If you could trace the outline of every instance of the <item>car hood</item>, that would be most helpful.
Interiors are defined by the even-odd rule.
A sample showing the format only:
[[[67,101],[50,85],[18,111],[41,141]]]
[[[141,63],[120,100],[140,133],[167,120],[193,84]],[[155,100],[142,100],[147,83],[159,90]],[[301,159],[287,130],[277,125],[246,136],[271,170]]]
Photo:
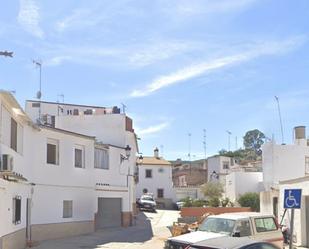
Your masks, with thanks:
[[[200,231],[195,231],[197,232],[193,232],[170,238],[168,239],[172,241],[188,244],[192,244],[201,241],[209,239],[222,237],[226,237],[228,235],[217,233],[208,232]]]

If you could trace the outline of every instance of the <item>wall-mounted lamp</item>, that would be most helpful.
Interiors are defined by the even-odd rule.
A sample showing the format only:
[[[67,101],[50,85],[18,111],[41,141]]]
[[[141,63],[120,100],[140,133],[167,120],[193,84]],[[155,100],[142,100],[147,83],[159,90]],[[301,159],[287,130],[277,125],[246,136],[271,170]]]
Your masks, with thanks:
[[[143,163],[143,157],[144,156],[140,155],[137,160],[137,165],[139,165]]]
[[[217,171],[213,171],[210,176],[210,180],[218,180],[219,178],[219,174],[217,173],[215,172]]]
[[[121,164],[124,160],[128,160],[131,154],[131,148],[128,144],[125,148],[125,156],[121,154],[120,155],[120,162]]]

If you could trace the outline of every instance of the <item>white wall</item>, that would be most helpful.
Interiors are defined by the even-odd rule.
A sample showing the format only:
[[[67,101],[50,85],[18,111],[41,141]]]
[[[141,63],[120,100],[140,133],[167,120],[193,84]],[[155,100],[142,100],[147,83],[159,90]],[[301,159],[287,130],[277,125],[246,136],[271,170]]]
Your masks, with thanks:
[[[274,143],[267,143],[262,147],[263,153],[263,157],[262,161],[263,165],[264,185],[267,192],[273,186],[278,186],[280,180],[282,181],[301,177],[305,175],[305,157],[309,155],[309,147],[307,146],[294,144],[292,145],[278,145]]]
[[[231,164],[231,160],[235,160],[231,158],[224,156],[212,156],[214,157],[210,157],[207,159],[208,175],[208,181],[211,180],[211,177],[210,177],[213,172],[214,171],[219,174],[228,174],[230,171],[231,167],[237,166],[234,164],[236,163]],[[224,169],[223,167],[223,163],[228,161],[229,167],[228,169]]]
[[[30,185],[17,184],[0,179],[0,218],[1,222],[0,229],[0,237],[7,234],[17,231],[26,227],[26,206],[27,200],[30,196]],[[15,224],[11,221],[13,221],[13,207],[12,209],[13,198],[20,195],[21,199],[21,224]]]
[[[261,191],[260,187],[262,186],[260,184],[263,180],[263,173],[261,172],[231,172],[230,174],[226,175],[226,197],[228,197],[232,202],[236,201],[239,197],[241,195],[247,192],[259,192]]]
[[[173,199],[174,201],[175,197],[175,194],[173,190],[172,173],[172,171],[171,166],[161,165],[139,165],[139,181],[137,185],[136,186],[136,195],[138,199],[143,193],[143,189],[147,189],[149,193],[155,194],[154,195],[154,197],[157,198],[157,189],[161,188],[164,189],[164,198]],[[152,178],[146,178],[146,169],[151,169],[152,171]],[[163,172],[159,172],[160,168],[164,170]]]
[[[175,202],[188,197],[194,199],[205,199],[205,197],[201,190],[201,188],[195,187],[174,187],[175,197]]]

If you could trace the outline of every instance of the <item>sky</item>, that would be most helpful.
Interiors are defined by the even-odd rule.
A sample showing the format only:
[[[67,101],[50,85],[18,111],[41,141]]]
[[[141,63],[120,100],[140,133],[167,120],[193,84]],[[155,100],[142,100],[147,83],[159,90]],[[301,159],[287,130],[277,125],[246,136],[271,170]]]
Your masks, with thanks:
[[[187,161],[189,151],[192,160],[204,157],[204,128],[206,132],[206,155],[212,156],[222,149],[229,149],[228,140],[230,136],[230,150],[242,147],[242,138],[247,130],[258,129],[278,142],[282,142],[277,104],[274,96],[279,96],[285,143],[292,143],[293,126],[304,125],[309,126],[309,0],[163,0],[143,1],[117,0],[113,1],[75,0],[32,0],[8,1],[0,0],[0,51],[14,51],[14,58],[0,57],[0,89],[15,91],[15,96],[23,107],[26,99],[34,99],[39,88],[38,71],[32,60],[42,61],[42,100],[49,101],[62,100],[63,93],[65,102],[88,105],[111,106],[125,104],[127,115],[133,118],[135,130],[139,138],[140,153],[151,156],[155,147],[160,148],[160,154],[171,160],[179,158]]]

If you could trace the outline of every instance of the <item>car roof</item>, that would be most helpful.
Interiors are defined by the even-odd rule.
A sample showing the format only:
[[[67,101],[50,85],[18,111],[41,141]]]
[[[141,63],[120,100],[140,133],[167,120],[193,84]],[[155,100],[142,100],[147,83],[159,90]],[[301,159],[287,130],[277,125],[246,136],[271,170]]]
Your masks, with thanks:
[[[221,218],[229,219],[233,219],[233,220],[245,218],[254,217],[272,217],[274,216],[270,214],[266,214],[255,212],[238,212],[236,213],[225,213],[217,215],[212,215],[208,217],[212,217]]]
[[[195,243],[191,246],[203,246],[213,248],[217,248],[232,249],[237,248],[241,246],[244,246],[250,244],[258,242],[253,240],[246,237],[232,237],[226,236],[228,237],[224,237],[209,239]]]

